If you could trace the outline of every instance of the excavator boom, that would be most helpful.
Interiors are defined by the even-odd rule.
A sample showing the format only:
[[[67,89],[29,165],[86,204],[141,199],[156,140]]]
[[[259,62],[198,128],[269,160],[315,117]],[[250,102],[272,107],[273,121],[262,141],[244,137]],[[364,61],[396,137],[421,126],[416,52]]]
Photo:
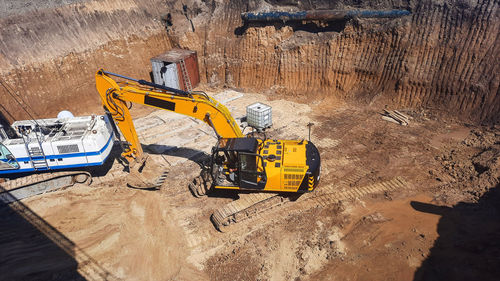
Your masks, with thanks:
[[[101,98],[103,104],[110,113],[128,143],[128,147],[122,155],[128,160],[140,159],[143,155],[143,151],[140,145],[139,140],[128,109],[127,102],[142,104],[174,112],[192,117],[203,121],[213,128],[218,137],[227,138],[234,138],[243,137],[241,130],[227,108],[221,103],[201,92],[187,92],[142,80],[138,80],[128,77],[101,70],[96,73],[96,86]],[[119,82],[114,80],[111,76],[119,77],[125,80]]]
[[[151,177],[145,174],[148,156],[143,150],[139,141],[127,103],[133,103],[142,104],[182,114],[201,120],[213,128],[218,138],[238,138],[243,137],[242,132],[226,107],[214,99],[202,92],[187,92],[142,80],[138,80],[102,70],[96,72],[96,87],[100,95],[102,103],[120,130],[126,141],[122,155],[128,162],[130,173],[128,179],[128,185],[135,188],[146,189],[157,188],[165,178],[165,173]],[[116,81],[112,76],[121,78],[121,81]],[[156,182],[151,180],[157,178]]]

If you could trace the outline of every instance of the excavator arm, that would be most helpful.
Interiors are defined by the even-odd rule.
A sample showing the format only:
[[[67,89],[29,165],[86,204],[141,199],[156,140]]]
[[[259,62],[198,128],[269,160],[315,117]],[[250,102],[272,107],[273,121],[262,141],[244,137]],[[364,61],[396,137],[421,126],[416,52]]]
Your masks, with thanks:
[[[242,132],[226,107],[221,103],[201,92],[187,92],[142,80],[138,80],[128,77],[108,72],[101,69],[96,74],[96,87],[100,95],[103,104],[110,113],[128,144],[128,146],[122,154],[130,163],[143,161],[144,155],[127,104],[127,102],[142,104],[174,112],[192,117],[201,120],[213,128],[216,134],[220,138],[232,138],[243,137]],[[122,78],[122,81],[117,81],[111,76]]]

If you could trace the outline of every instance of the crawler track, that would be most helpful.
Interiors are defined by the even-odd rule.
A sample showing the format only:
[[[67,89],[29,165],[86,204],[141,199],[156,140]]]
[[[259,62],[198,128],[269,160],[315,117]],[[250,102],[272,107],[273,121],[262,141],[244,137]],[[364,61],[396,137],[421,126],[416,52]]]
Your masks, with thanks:
[[[335,185],[331,185],[322,190],[318,190],[311,193],[303,194],[294,194],[290,196],[268,193],[244,194],[240,196],[240,199],[233,201],[220,208],[215,210],[211,217],[212,221],[217,229],[222,232],[234,231],[240,223],[258,217],[263,217],[262,214],[272,209],[290,202],[294,202],[293,206],[302,210],[319,207],[324,207],[330,204],[337,203],[342,201],[358,199],[371,194],[376,194],[400,190],[409,186],[403,178],[399,177],[389,180],[364,186],[350,187],[349,185],[360,179],[365,173],[361,171],[354,174]]]
[[[218,209],[212,214],[211,219],[217,229],[222,232],[230,231],[235,224],[248,219],[260,213],[282,204],[286,201],[287,198],[274,193],[253,193],[251,194],[241,194],[239,199],[231,202]]]
[[[376,183],[364,186],[360,186],[352,188],[345,189],[331,190],[331,192],[319,192],[311,196],[300,198],[298,203],[308,205],[308,207],[323,207],[333,203],[337,203],[341,201],[352,200],[358,199],[368,195],[394,191],[401,190],[408,187],[408,183],[401,177],[397,177],[390,180]]]
[[[67,171],[65,172],[61,172],[36,174],[0,183],[0,201],[6,203],[10,203],[36,195],[57,190],[63,188],[71,186],[77,183],[85,183],[90,184],[92,179],[90,173],[83,171]]]

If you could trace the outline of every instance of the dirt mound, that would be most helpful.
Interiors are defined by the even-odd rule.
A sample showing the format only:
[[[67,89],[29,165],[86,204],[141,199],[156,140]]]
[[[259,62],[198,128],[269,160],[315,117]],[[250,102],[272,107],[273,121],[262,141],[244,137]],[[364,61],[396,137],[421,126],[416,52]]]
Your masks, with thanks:
[[[341,205],[332,205],[327,208],[306,211],[296,217],[284,217],[284,221],[276,225],[271,225],[267,228],[256,231],[250,234],[242,241],[235,240],[234,245],[220,253],[210,258],[207,262],[207,270],[212,280],[291,280],[306,276],[320,269],[330,260],[342,257],[345,249],[340,239],[340,230],[338,226],[345,219],[341,214]],[[324,219],[311,224],[304,230],[303,220],[319,216]]]
[[[487,130],[483,131],[477,130],[472,130],[469,136],[457,147],[435,158],[441,163],[444,176],[438,178],[438,180],[447,182],[437,188],[443,192],[439,195],[439,199],[447,203],[455,203],[464,200],[475,202],[491,188],[497,186],[500,182],[500,132],[497,130]]]

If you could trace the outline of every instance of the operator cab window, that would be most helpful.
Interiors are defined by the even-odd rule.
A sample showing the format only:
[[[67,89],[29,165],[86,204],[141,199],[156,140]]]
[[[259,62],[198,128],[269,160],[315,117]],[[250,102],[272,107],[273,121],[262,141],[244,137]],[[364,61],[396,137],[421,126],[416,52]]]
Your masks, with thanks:
[[[236,152],[232,151],[225,151],[224,153],[226,157],[228,164],[228,168],[232,169],[236,169],[237,167],[237,156]]]
[[[243,188],[247,187],[248,188],[259,188],[262,184],[262,189],[265,184],[265,173],[263,169],[263,165],[262,157],[254,154],[240,153],[239,152],[240,172],[240,186]]]
[[[256,162],[256,155],[255,155],[240,153],[240,157],[241,171],[250,172],[256,172],[257,169],[255,168],[257,167]]]
[[[15,158],[5,145],[1,144],[0,145],[0,170],[4,170],[19,169],[20,166]]]

